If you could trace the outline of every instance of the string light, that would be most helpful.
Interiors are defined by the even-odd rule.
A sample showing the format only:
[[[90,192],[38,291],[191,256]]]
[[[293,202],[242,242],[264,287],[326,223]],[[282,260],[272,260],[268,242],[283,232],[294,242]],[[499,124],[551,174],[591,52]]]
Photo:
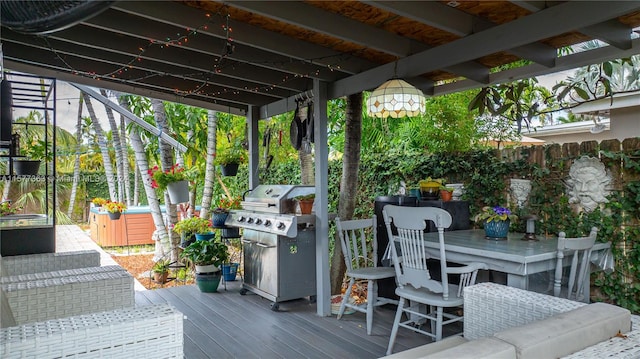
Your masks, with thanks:
[[[134,69],[135,63],[140,63],[144,60],[143,56],[150,48],[157,46],[163,49],[173,46],[182,46],[189,41],[189,37],[196,36],[200,31],[209,29],[207,23],[195,28],[185,28],[186,34],[176,33],[176,38],[167,37],[163,40],[150,39],[146,46],[137,47],[137,54],[127,63],[112,71],[104,74],[98,74],[94,71],[84,71],[76,69],[72,66],[51,46],[46,36],[42,36],[49,49],[73,74],[87,77],[98,80],[102,78],[119,79],[123,82],[130,81],[138,81],[154,77],[165,76],[175,76],[194,81],[202,81],[199,85],[189,90],[174,89],[175,94],[185,97],[190,95],[217,96],[230,93],[236,95],[241,93],[238,89],[228,88],[211,93],[204,92],[203,90],[213,84],[207,75],[223,74],[228,65],[235,69],[243,65],[269,65],[282,68],[295,62],[299,63],[314,64],[321,60],[336,59],[335,63],[324,66],[330,72],[341,69],[340,62],[363,51],[363,49],[352,52],[296,60],[290,57],[287,61],[273,62],[275,61],[236,62],[225,61],[235,52],[235,42],[232,36],[233,29],[229,24],[230,14],[223,15],[218,13],[220,17],[224,16],[226,21],[222,26],[226,38],[220,54],[213,60],[211,69],[207,72],[203,71],[185,74],[151,73],[141,77],[125,79],[119,77],[127,73],[129,69]],[[307,73],[285,74],[278,84],[274,83],[250,88],[245,86],[243,90],[255,93],[266,93],[290,81],[300,78],[309,78],[313,75],[317,77],[320,73],[320,68]],[[207,76],[205,81],[192,78],[198,76]],[[204,15],[210,22],[212,16],[208,13]]]

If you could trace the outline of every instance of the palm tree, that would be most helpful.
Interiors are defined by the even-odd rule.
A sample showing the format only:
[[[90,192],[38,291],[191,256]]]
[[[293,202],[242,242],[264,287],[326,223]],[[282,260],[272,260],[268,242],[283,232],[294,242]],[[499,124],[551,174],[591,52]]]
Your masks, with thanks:
[[[104,169],[109,191],[111,201],[117,201],[118,198],[115,186],[114,175],[107,144],[103,129],[102,128],[93,108],[90,97],[85,93],[83,91],[82,95],[91,118],[94,130],[98,140],[98,144],[102,156]]]
[[[356,202],[356,196],[358,185],[358,178],[360,158],[362,133],[362,105],[363,97],[361,93],[348,96],[346,103],[344,154],[343,157],[343,170],[341,178],[338,217],[343,220],[347,220],[352,218],[354,213]],[[330,282],[332,286],[331,294],[340,294],[342,284],[346,269],[340,244],[335,246],[331,261]]]
[[[209,218],[209,208],[211,207],[212,201],[214,183],[215,171],[216,137],[217,127],[217,112],[212,110],[208,111],[207,132],[207,142],[206,157],[205,172],[203,194],[200,213],[200,218]]]
[[[112,141],[115,148],[116,168],[116,175],[118,187],[118,200],[124,202],[129,203],[129,198],[125,198],[125,189],[128,185],[128,179],[124,175],[125,158],[123,158],[123,143],[121,140],[113,112],[110,107],[105,105],[105,109],[111,130]],[[107,93],[105,89],[100,89],[100,93],[107,98]]]
[[[161,100],[153,99],[151,101],[156,125],[160,130],[166,133],[170,132],[167,121],[163,102]],[[174,164],[173,148],[167,143],[158,139],[160,151],[161,165],[163,171],[169,170]],[[166,213],[169,219],[169,223],[173,224],[177,223],[177,211],[176,204],[172,203],[168,194],[168,192],[165,192],[165,199]],[[172,261],[176,261],[178,258],[177,248],[180,240],[176,233],[172,232],[170,236],[170,248],[163,248],[164,253],[171,253],[171,257]]]
[[[72,216],[77,190],[80,173],[80,152],[82,140],[82,120],[83,98],[81,94],[79,97],[79,104],[77,120],[76,129],[76,146],[74,166],[72,186],[67,214],[70,218]]]
[[[158,257],[164,256],[164,247],[171,248],[171,239],[166,229],[160,207],[160,204],[155,191],[151,186],[151,180],[148,172],[149,166],[144,145],[140,135],[141,129],[137,126],[130,126],[129,133],[130,142],[133,148],[139,175],[141,176],[151,214],[156,230],[156,234],[159,239],[156,243],[156,253]],[[145,107],[140,104],[145,100],[140,97],[132,96],[117,96],[119,103],[123,108],[130,109],[138,111],[137,115],[140,116],[140,111]]]

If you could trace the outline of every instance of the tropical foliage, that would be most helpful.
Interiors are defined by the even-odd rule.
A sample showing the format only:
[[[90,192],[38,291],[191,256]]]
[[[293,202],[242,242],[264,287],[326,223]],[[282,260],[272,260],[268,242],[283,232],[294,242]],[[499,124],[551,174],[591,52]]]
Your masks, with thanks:
[[[212,225],[210,220],[205,218],[194,217],[190,217],[182,220],[175,224],[173,228],[174,231],[180,234],[184,234],[186,236],[190,236],[197,233],[199,234],[208,233],[212,231]]]
[[[1,203],[0,204],[0,216],[10,215],[14,214],[23,209],[19,206],[12,206],[11,202],[6,201]]]
[[[511,212],[511,210],[505,207],[499,206],[490,207],[486,205],[479,214],[475,218],[475,222],[487,222],[498,221],[513,220],[517,219],[517,216]]]
[[[184,249],[180,256],[183,258],[196,265],[214,265],[219,266],[222,264],[227,262],[229,257],[228,249],[227,245],[220,241],[214,240],[209,241],[205,240],[195,241]]]
[[[240,209],[241,207],[241,197],[235,197],[231,198],[225,197],[223,197],[218,201],[217,206],[214,210],[214,212],[219,213],[223,213],[233,209]]]

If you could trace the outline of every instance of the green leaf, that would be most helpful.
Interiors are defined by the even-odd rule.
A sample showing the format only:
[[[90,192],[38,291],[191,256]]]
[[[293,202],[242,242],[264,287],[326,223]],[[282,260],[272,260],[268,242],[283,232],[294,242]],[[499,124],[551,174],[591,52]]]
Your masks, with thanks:
[[[577,87],[574,88],[574,89],[578,96],[582,98],[584,100],[588,100],[589,98],[589,96],[587,92],[581,88]]]

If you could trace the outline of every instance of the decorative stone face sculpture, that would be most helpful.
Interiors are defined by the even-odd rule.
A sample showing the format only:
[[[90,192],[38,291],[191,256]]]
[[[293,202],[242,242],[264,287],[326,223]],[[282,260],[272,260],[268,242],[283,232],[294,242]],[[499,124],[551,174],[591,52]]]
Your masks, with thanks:
[[[514,179],[516,178],[510,180],[510,190],[513,200],[520,209],[527,201],[531,190],[531,181],[524,179]]]
[[[569,177],[566,182],[567,186],[567,193],[569,197],[569,203],[577,204],[582,209],[586,212],[591,212],[601,204],[608,202],[606,197],[609,193],[608,187],[612,178],[598,158],[583,156],[574,162],[570,169]]]

